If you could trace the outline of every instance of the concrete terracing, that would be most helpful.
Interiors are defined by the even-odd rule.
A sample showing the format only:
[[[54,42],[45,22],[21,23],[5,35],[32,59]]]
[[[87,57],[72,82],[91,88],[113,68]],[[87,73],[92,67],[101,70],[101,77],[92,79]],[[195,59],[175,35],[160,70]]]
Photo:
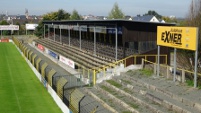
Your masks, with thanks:
[[[167,113],[165,112],[175,113],[173,112],[180,113],[200,113],[201,111],[201,97],[200,99],[201,90],[190,87],[185,84],[182,84],[178,82],[174,82],[163,77],[158,77],[144,75],[144,74],[137,70],[133,71],[130,70],[130,71],[122,73],[121,74],[120,76],[114,76],[110,81],[106,81],[96,85],[94,88],[90,89],[89,90],[100,97],[104,101],[114,108],[118,108],[118,111],[123,112],[125,111],[145,113],[150,112],[162,112]],[[122,106],[126,106],[128,105],[136,110],[137,111],[132,111],[132,109],[128,109],[129,107],[122,108]],[[117,104],[112,104],[115,103]]]

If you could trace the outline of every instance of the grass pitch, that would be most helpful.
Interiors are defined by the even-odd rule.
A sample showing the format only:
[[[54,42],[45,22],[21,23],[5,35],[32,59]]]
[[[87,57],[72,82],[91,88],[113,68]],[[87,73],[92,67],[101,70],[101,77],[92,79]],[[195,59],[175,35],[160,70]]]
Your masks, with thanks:
[[[12,43],[0,43],[0,112],[3,113],[61,113],[60,109],[56,104],[48,93],[47,91],[39,81],[35,75],[26,62]]]

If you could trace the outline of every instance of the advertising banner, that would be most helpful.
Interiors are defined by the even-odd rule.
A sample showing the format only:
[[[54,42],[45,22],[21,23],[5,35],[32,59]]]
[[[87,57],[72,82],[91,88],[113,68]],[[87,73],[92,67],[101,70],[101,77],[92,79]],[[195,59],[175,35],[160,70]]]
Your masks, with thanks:
[[[198,28],[192,27],[170,27],[158,26],[157,29],[157,45],[170,47],[182,49],[191,50],[195,51],[196,49],[196,38],[198,34],[196,33],[197,29]]]
[[[19,30],[19,25],[0,25],[0,30]]]
[[[69,26],[70,28],[76,31],[79,31],[79,29],[83,32],[87,32],[87,26],[83,25],[81,26]]]
[[[106,34],[106,27],[104,26],[96,26],[95,28],[95,32],[98,33],[102,33]],[[90,32],[94,32],[94,26],[90,26],[89,29]]]
[[[39,24],[26,24],[26,30],[35,30],[38,25]]]
[[[75,68],[75,64],[74,61],[73,61],[69,59],[64,57],[65,56],[60,55],[59,57],[59,61],[60,61],[65,64],[69,66],[70,67]]]
[[[83,32],[87,32],[87,26],[85,25],[80,26],[70,25],[59,25],[59,28],[62,29],[68,29],[72,30],[79,31],[79,26],[80,28],[80,30]]]
[[[45,47],[45,53],[48,54],[49,53],[49,49]]]
[[[59,28],[62,29],[67,29],[69,27],[66,25],[60,25]]]
[[[32,44],[35,48],[35,41],[33,41]]]
[[[48,50],[48,54],[53,57],[53,58],[58,59],[58,55],[52,51]]]
[[[38,49],[41,49],[39,50],[44,51],[45,50],[43,46],[40,44],[38,44]]]
[[[79,31],[79,26],[72,26],[73,30],[75,31]]]
[[[41,76],[41,82],[46,89],[48,88],[48,84],[46,80]]]
[[[81,31],[86,32],[87,32],[87,26],[83,26],[85,25],[81,26],[80,27]]]
[[[107,32],[109,34],[115,34],[116,32],[115,28],[108,27]],[[117,34],[122,34],[122,27],[117,27]]]

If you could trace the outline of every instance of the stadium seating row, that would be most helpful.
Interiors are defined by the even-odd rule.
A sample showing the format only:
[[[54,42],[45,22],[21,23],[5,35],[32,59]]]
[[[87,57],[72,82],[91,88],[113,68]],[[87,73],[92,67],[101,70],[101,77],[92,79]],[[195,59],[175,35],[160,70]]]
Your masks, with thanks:
[[[109,58],[115,60],[115,47],[110,45],[107,45],[100,43],[97,42],[96,45],[96,54],[102,56],[106,56],[104,57]],[[94,49],[94,43],[93,41],[89,41],[89,40],[82,39],[81,44],[82,47],[81,48],[87,51],[89,51],[93,53]],[[60,36],[55,34],[55,38],[54,39],[54,35],[52,32],[50,36],[49,34],[49,39],[50,39],[57,42],[61,42],[68,45],[69,43],[69,38],[65,36],[61,35],[61,39],[60,41]],[[70,45],[73,46],[80,48],[78,47],[80,47],[80,43],[79,38],[75,37],[71,37],[70,40]],[[117,51],[118,55],[117,58],[120,59],[124,58],[123,47],[118,47]],[[125,50],[125,57],[135,54],[137,54],[137,52],[131,49],[127,48]]]
[[[59,52],[58,53],[63,55],[77,62],[78,63],[80,63],[77,65],[82,65],[86,67],[86,68],[93,69],[91,68],[101,67],[101,66],[109,63],[112,62],[108,60],[97,56],[95,56],[92,54],[85,52],[84,52],[81,50],[77,48],[73,48],[72,46],[63,45],[63,47],[60,43],[45,39],[39,39],[34,41],[37,42],[35,43],[41,44],[45,46],[50,49],[54,50],[55,52]]]

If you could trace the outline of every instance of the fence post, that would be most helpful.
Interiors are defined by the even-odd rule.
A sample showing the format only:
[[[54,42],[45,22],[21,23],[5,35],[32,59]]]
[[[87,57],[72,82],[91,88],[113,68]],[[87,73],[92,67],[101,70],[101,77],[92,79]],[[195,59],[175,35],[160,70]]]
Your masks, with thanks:
[[[169,71],[170,73],[169,68],[169,67],[168,65],[166,69],[167,71],[167,79],[169,79],[170,75]]]
[[[104,78],[106,75],[106,71],[105,67],[103,68]]]
[[[89,69],[87,69],[89,82],[89,87],[91,83],[90,78],[90,74]]]
[[[138,64],[136,62],[136,56],[134,56],[134,64]]]
[[[157,64],[154,63],[154,75],[158,74],[157,73]]]
[[[125,68],[126,66],[126,58],[125,60]]]
[[[144,67],[144,59],[142,57],[141,66],[142,70]]]
[[[94,69],[93,71],[93,83],[95,86],[96,82],[96,73]]]
[[[185,81],[185,72],[183,68],[182,70],[182,83],[186,82]]]

